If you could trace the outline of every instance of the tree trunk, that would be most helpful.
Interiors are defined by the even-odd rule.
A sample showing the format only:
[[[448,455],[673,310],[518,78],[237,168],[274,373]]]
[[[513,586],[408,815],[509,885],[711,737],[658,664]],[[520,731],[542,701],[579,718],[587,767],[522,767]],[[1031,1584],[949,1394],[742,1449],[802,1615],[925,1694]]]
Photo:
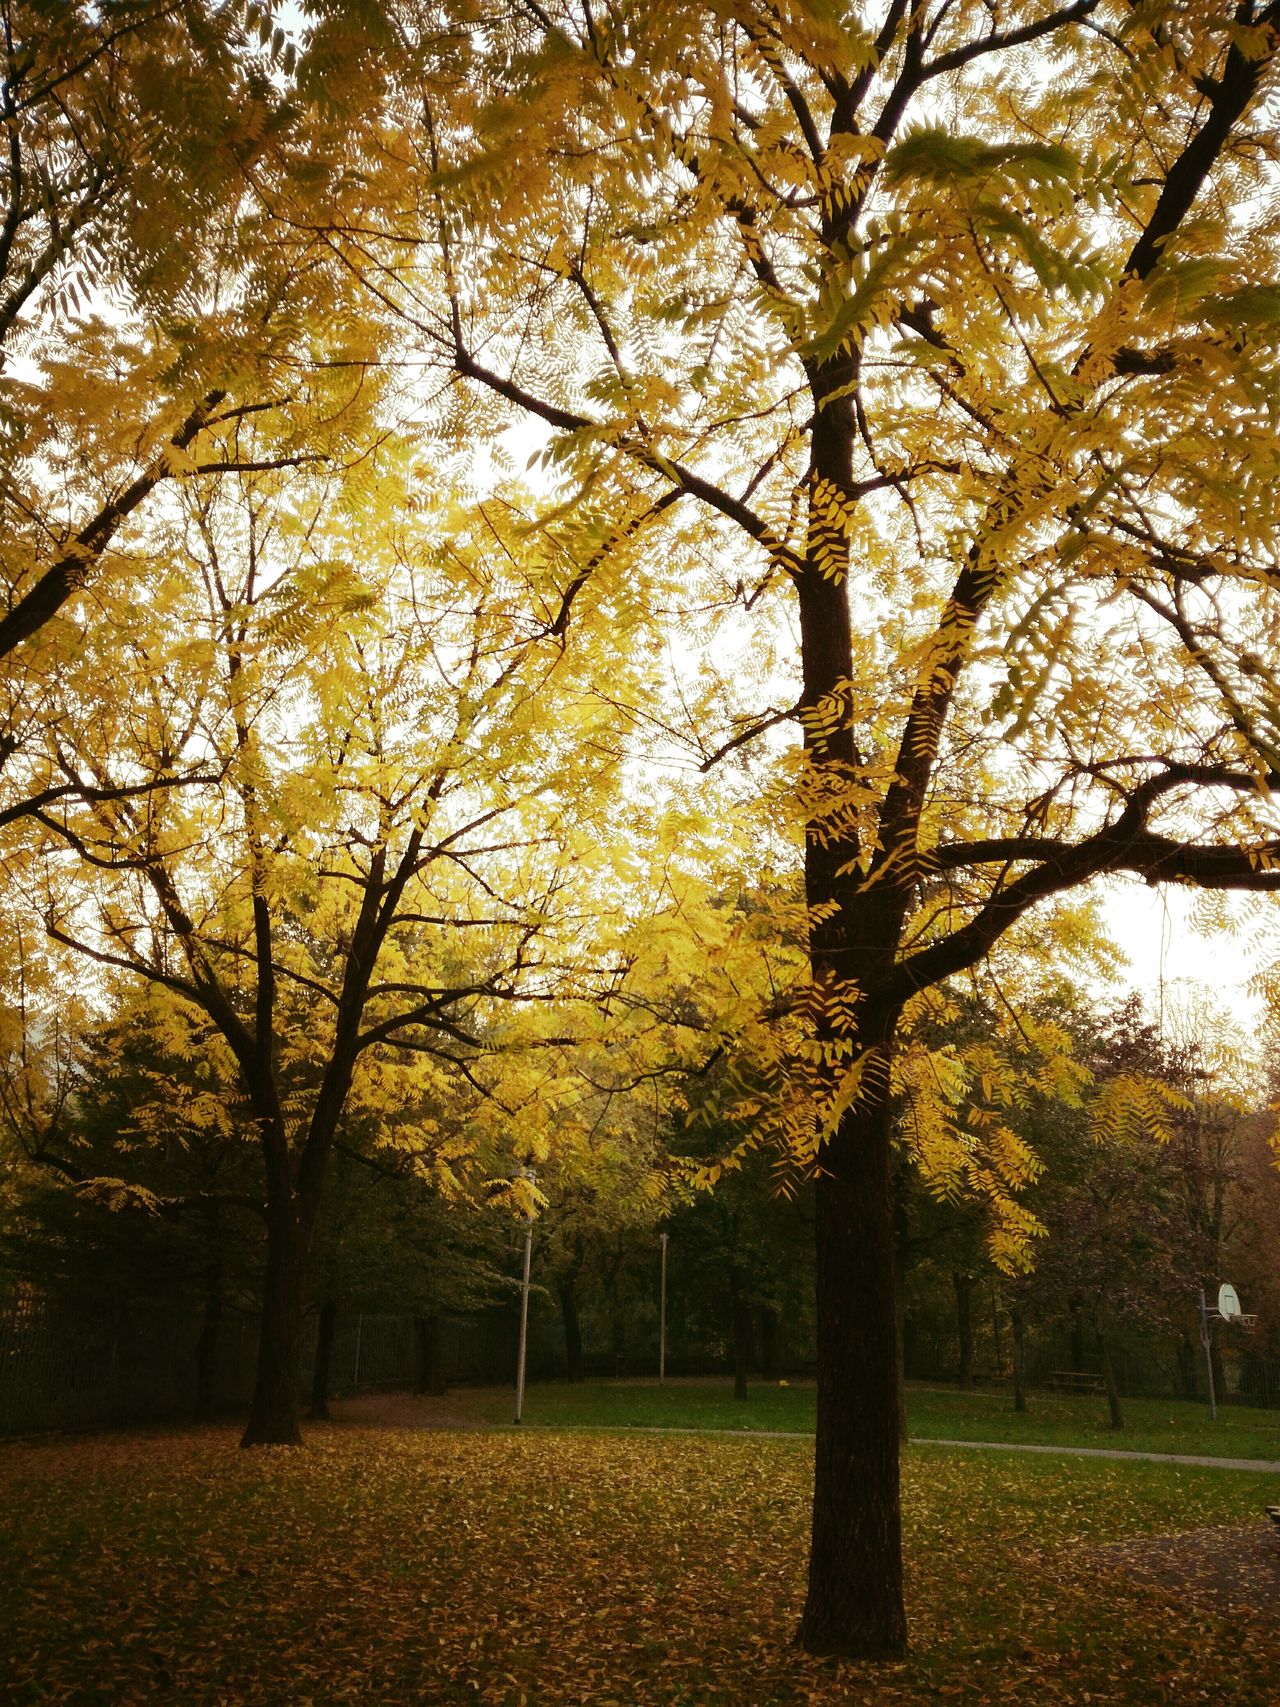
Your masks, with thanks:
[[[1000,1300],[997,1287],[993,1279],[990,1286],[995,1374],[1002,1380],[1004,1369],[1002,1336],[1000,1321]]]
[[[745,1402],[748,1396],[748,1377],[752,1356],[752,1334],[751,1313],[744,1294],[739,1273],[731,1267],[729,1277],[730,1310],[732,1329],[734,1384],[735,1401]]]
[[[223,1269],[216,1207],[208,1206],[205,1219],[211,1243],[209,1260],[205,1270],[201,1326],[195,1352],[195,1416],[206,1421],[214,1415],[217,1398],[216,1386],[217,1364],[223,1308]]]
[[[240,1445],[301,1444],[298,1410],[298,1372],[301,1332],[302,1269],[305,1256],[305,1244],[291,1196],[283,1204],[278,1201],[269,1206],[267,1255],[255,1381],[249,1420]]]
[[[1012,1334],[1012,1353],[1014,1400],[1014,1410],[1018,1413],[1027,1413],[1027,1404],[1025,1386],[1025,1320],[1021,1309],[1015,1307],[1009,1311]]]
[[[851,395],[858,382],[856,361],[843,352],[806,370],[816,409],[809,468],[813,484],[804,565],[795,579],[800,632],[805,749],[813,804],[805,835],[804,884],[815,1007],[815,1042],[837,1077],[841,1061],[860,1073],[856,1093],[818,1149],[815,1187],[817,1391],[814,1492],[807,1597],[796,1639],[807,1651],[866,1659],[897,1657],[906,1649],[900,1522],[898,1381],[891,1164],[890,1066],[898,1009],[877,999],[897,959],[914,879],[910,855],[915,839],[912,802],[921,779],[899,778],[884,797],[879,828],[880,882],[870,883],[862,867],[863,846],[847,804],[849,780],[862,770],[846,690],[856,674],[848,586],[848,534],[824,494],[850,492],[857,425]]]
[[[1103,1329],[1098,1330],[1098,1340],[1102,1372],[1109,1409],[1111,1429],[1121,1432],[1124,1428],[1124,1419],[1109,1337]]]
[[[974,1284],[973,1276],[957,1269],[952,1276],[955,1299],[959,1348],[958,1385],[963,1390],[973,1389],[973,1337],[972,1296]]]
[[[560,1281],[557,1287],[564,1329],[567,1373],[569,1383],[578,1383],[583,1379],[581,1326],[577,1301],[575,1279],[571,1276]]]
[[[780,1368],[778,1350],[778,1309],[772,1305],[763,1305],[758,1314],[758,1342],[760,1354],[759,1366],[761,1377],[767,1381],[776,1381],[779,1377]]]
[[[1085,1326],[1083,1302],[1078,1296],[1070,1299],[1071,1321],[1070,1339],[1071,1353],[1070,1359],[1072,1371],[1083,1371],[1085,1363],[1085,1351],[1084,1346]]]
[[[316,1346],[313,1367],[309,1417],[314,1420],[328,1420],[330,1415],[328,1404],[332,1353],[337,1317],[337,1303],[332,1297],[321,1301],[318,1314]]]
[[[818,1389],[813,1520],[807,1597],[797,1639],[808,1651],[870,1658],[900,1656],[907,1641],[901,1565],[896,1346],[890,1175],[890,1120],[886,1085],[884,1093],[847,1111],[834,1138],[823,1146],[815,1189]]]
[[[439,1397],[446,1393],[447,1385],[444,1372],[443,1349],[443,1325],[439,1314],[433,1313],[428,1316],[416,1316],[414,1320],[415,1344],[415,1377],[414,1390],[416,1394]]]
[[[898,1436],[901,1444],[908,1444],[909,1438],[905,1383],[905,1344],[906,1336],[905,1283],[910,1231],[906,1203],[906,1184],[901,1165],[893,1172],[894,1298],[895,1353],[897,1375],[896,1396],[898,1419]]]
[[[1180,1393],[1184,1399],[1194,1401],[1199,1395],[1198,1379],[1199,1363],[1196,1347],[1185,1328],[1177,1348],[1177,1376]]]
[[[626,1343],[626,1327],[616,1291],[611,1303],[611,1347],[615,1376],[620,1378],[624,1371]]]
[[[1218,1405],[1228,1402],[1228,1397],[1222,1353],[1221,1342],[1218,1336],[1211,1334],[1209,1352],[1210,1366],[1212,1370],[1215,1398]]]

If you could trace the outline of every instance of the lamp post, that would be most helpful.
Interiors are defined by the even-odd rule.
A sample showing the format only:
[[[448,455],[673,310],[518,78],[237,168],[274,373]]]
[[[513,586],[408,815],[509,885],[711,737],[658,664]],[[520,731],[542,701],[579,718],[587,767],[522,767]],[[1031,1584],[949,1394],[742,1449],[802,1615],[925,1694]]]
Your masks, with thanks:
[[[530,1203],[525,1232],[522,1274],[515,1413],[514,1423],[521,1424],[524,1397],[527,1347],[527,1330],[533,1224],[532,1202]],[[531,1167],[520,1168],[518,1175],[532,1186],[536,1184],[536,1176]]]
[[[666,1317],[667,1262],[669,1234],[664,1230],[660,1235],[661,1245],[660,1295],[660,1324],[658,1381],[661,1385],[665,1380]]]

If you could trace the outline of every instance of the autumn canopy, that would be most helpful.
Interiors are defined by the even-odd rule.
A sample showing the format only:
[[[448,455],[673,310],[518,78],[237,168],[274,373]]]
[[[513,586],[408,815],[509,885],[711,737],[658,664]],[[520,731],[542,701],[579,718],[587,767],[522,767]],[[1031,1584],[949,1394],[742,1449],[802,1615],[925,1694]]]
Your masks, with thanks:
[[[1016,1259],[1021,1141],[998,1119],[960,1131],[919,1029],[957,974],[1069,944],[1091,881],[1110,873],[1225,890],[1278,888],[1280,368],[1276,0],[744,0],[514,0],[496,7],[394,0],[74,7],[7,0],[0,284],[5,604],[0,619],[4,979],[46,980],[47,1006],[142,991],[156,1035],[205,1062],[259,1178],[206,1181],[206,1206],[252,1199],[268,1229],[261,1346],[248,1443],[294,1441],[302,1282],[339,1146],[377,1142],[414,1157],[449,1192],[514,1129],[532,1159],[579,1140],[627,1090],[716,1105],[798,1174],[817,1172],[818,1439],[805,1647],[873,1658],[903,1651],[891,1157],[898,1111],[912,1104],[923,1167],[963,1167]]]

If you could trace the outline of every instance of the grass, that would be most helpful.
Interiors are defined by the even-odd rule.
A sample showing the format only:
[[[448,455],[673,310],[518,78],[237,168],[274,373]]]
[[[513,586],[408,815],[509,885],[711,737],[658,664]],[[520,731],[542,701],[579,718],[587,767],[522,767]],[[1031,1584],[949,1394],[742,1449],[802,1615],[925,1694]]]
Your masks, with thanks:
[[[913,1649],[906,1663],[872,1668],[812,1659],[789,1646],[802,1595],[812,1448],[806,1440],[530,1431],[432,1432],[333,1425],[312,1430],[307,1448],[240,1452],[225,1428],[0,1443],[0,1627],[6,1631],[0,1700],[35,1704],[395,1703],[634,1704],[844,1707],[846,1703],[1191,1702],[1274,1704],[1280,1640],[1274,1613],[1236,1618],[1100,1567],[1091,1544],[1168,1530],[1254,1521],[1275,1478],[1151,1464],[912,1448],[904,1467],[904,1518]]]
[[[909,1387],[908,1416],[912,1437],[1116,1448],[1127,1450],[1280,1461],[1280,1412],[1222,1405],[1215,1423],[1204,1405],[1164,1400],[1125,1400],[1126,1429],[1117,1434],[1110,1429],[1105,1398],[1032,1394],[1028,1414],[1015,1414],[1009,1392],[994,1390],[965,1392]],[[751,1385],[746,1403],[735,1402],[730,1383],[680,1380],[665,1383],[597,1380],[579,1384],[535,1383],[526,1390],[525,1422],[554,1427],[686,1427],[813,1432],[815,1397],[812,1383]],[[449,1410],[489,1423],[510,1423],[514,1396],[507,1388],[456,1389],[449,1395]]]

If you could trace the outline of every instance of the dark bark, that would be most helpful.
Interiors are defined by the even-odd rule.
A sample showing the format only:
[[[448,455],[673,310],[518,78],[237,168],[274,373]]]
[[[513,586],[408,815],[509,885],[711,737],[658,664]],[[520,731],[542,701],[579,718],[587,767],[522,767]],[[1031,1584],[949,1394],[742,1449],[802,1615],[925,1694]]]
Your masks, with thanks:
[[[443,1396],[448,1391],[444,1368],[443,1345],[443,1324],[440,1315],[433,1313],[426,1316],[416,1316],[414,1320],[415,1344],[415,1375],[414,1390],[416,1394],[437,1397]]]
[[[773,1304],[762,1305],[758,1313],[759,1372],[766,1381],[775,1381],[779,1378],[780,1368],[778,1345],[778,1310]]]
[[[906,1182],[900,1165],[894,1172],[893,1230],[894,1234],[894,1295],[895,1351],[897,1371],[896,1392],[899,1442],[905,1445],[910,1439],[906,1401],[905,1376],[905,1344],[906,1336],[905,1283],[910,1234],[907,1206]]]
[[[70,547],[0,621],[0,658],[39,631],[84,584],[123,522],[170,473],[167,456],[155,456],[143,473],[109,503],[76,535]],[[226,394],[219,390],[210,391],[192,411],[170,441],[173,446],[184,451],[207,424]]]
[[[842,812],[833,824],[816,815],[805,831],[804,884],[810,919],[809,954],[815,990],[825,1004],[815,1015],[816,1042],[835,1056],[861,1063],[858,1094],[819,1149],[815,1186],[817,1389],[814,1494],[807,1595],[796,1640],[808,1651],[868,1659],[900,1655],[907,1648],[900,1524],[898,1374],[889,1069],[899,1010],[883,996],[892,980],[914,879],[907,860],[886,874],[877,862],[902,854],[901,836],[915,799],[915,778],[902,790],[890,785],[881,819],[882,846],[873,859],[874,883],[861,875],[859,838]],[[847,586],[847,536],[824,504],[811,511],[807,562],[796,580],[805,707],[837,706],[855,673]],[[851,492],[855,423],[850,394],[857,380],[856,359],[842,355],[807,376],[818,408],[811,439],[811,473],[815,491]],[[819,716],[805,723],[806,758],[818,784],[839,797],[861,762],[850,721]]]
[[[565,1338],[567,1378],[573,1384],[583,1379],[581,1329],[574,1277],[570,1276],[558,1282],[557,1291],[561,1309]]]
[[[955,1300],[959,1352],[958,1367],[958,1385],[963,1390],[973,1389],[973,1330],[972,1297],[974,1286],[974,1277],[966,1272],[957,1270],[952,1275]]]
[[[999,1378],[1003,1378],[1004,1368],[1004,1357],[1000,1318],[1000,1302],[998,1290],[993,1280],[990,1290],[992,1310],[993,1343],[995,1375]]]
[[[1072,1298],[1069,1302],[1071,1317],[1070,1344],[1071,1348],[1071,1368],[1076,1371],[1082,1371],[1085,1366],[1085,1323],[1083,1311],[1083,1302],[1078,1296]]]
[[[886,1098],[850,1109],[824,1151],[816,1186],[817,1326],[818,1382],[814,1504],[807,1598],[797,1638],[808,1651],[887,1658],[904,1652],[907,1634],[902,1588],[895,1311],[889,1174],[890,1122]]]
[[[1195,1400],[1198,1396],[1198,1359],[1197,1350],[1185,1328],[1177,1348],[1177,1375],[1179,1391],[1184,1399]]]
[[[302,1272],[306,1249],[290,1192],[286,1191],[268,1205],[268,1242],[255,1379],[249,1421],[241,1441],[242,1447],[270,1444],[302,1444],[298,1413],[298,1371],[301,1335]]]
[[[255,894],[253,903],[257,984],[254,1024],[251,1032],[240,1019],[225,992],[202,971],[198,996],[233,1049],[258,1120],[266,1178],[267,1255],[258,1359],[249,1423],[241,1444],[300,1444],[297,1391],[304,1273],[336,1133],[360,1051],[377,1032],[362,1037],[360,1027],[374,964],[405,886],[417,863],[422,831],[413,831],[390,879],[386,875],[387,849],[374,849],[362,887],[359,910],[346,957],[332,1043],[295,1164],[276,1073],[274,1017],[275,982],[270,911],[265,897]],[[165,874],[149,872],[175,929],[190,937],[191,926]]]
[[[1227,1392],[1220,1336],[1210,1331],[1209,1360],[1212,1373],[1213,1385],[1216,1403],[1221,1405],[1227,1397]]]
[[[620,1252],[614,1258],[605,1278],[610,1322],[611,1350],[615,1376],[622,1376],[625,1361],[626,1325],[622,1304],[620,1282],[621,1256]]]
[[[731,1319],[735,1400],[744,1401],[748,1398],[748,1379],[752,1358],[752,1330],[751,1313],[740,1275],[734,1267],[729,1270],[729,1298]]]
[[[220,1268],[217,1282],[206,1289],[202,1310],[201,1325],[195,1353],[195,1416],[206,1421],[215,1414],[217,1403],[217,1363],[223,1307]]]
[[[217,1400],[217,1365],[224,1300],[224,1278],[218,1209],[213,1205],[207,1205],[203,1216],[209,1251],[204,1277],[201,1325],[195,1353],[195,1415],[204,1421],[215,1414]]]
[[[1010,1319],[1012,1334],[1012,1349],[1014,1408],[1016,1413],[1025,1413],[1027,1409],[1025,1374],[1025,1320],[1021,1309],[1015,1308],[1010,1310]]]
[[[320,1305],[318,1314],[316,1347],[313,1368],[309,1417],[314,1420],[329,1420],[329,1404],[331,1362],[337,1317],[337,1302],[331,1298],[325,1298]]]
[[[1109,1410],[1111,1428],[1116,1431],[1123,1431],[1125,1424],[1109,1336],[1101,1327],[1098,1332],[1098,1341],[1101,1363],[1101,1368]]]

